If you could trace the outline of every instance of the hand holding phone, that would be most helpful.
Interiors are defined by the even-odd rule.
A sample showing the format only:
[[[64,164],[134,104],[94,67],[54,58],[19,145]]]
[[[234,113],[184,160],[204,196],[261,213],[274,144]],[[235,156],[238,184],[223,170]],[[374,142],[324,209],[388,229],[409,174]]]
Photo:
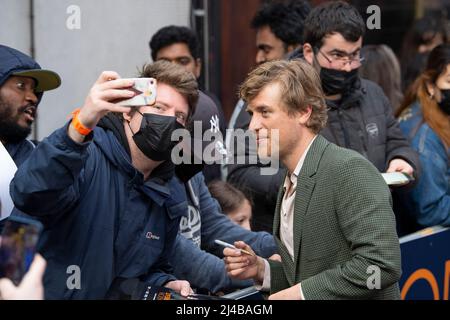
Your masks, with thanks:
[[[132,78],[127,80],[135,81],[132,88],[127,89],[135,92],[136,94],[133,98],[122,100],[117,103],[122,106],[138,106],[153,105],[156,101],[156,97],[157,83],[156,79],[152,78]]]
[[[15,286],[10,279],[6,278],[0,278],[0,300],[44,300],[44,294],[43,279],[46,267],[46,262],[44,258],[40,255],[36,254],[28,272],[25,275],[19,286]]]
[[[37,221],[26,218],[14,216],[10,216],[5,223],[0,246],[0,278],[9,278],[15,285],[19,285],[30,266],[35,256],[37,242],[43,226]]]
[[[406,185],[411,183],[414,182],[414,178],[406,173],[400,172],[391,172],[389,173],[382,173],[382,177],[383,177],[387,185],[391,187],[397,187]]]

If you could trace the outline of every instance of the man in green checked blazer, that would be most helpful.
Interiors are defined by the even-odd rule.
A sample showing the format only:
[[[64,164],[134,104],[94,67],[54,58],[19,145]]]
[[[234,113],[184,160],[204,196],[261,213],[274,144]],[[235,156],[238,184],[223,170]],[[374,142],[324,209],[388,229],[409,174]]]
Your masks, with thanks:
[[[283,262],[270,261],[231,249],[224,249],[225,260],[229,275],[241,279],[253,278],[263,289],[271,289],[270,299],[397,299],[400,295],[398,283],[401,273],[400,251],[389,190],[376,168],[356,152],[338,147],[317,134],[326,123],[326,106],[318,75],[305,61],[270,61],[251,72],[241,88],[241,96],[248,104],[248,110],[252,116],[250,129],[256,132],[259,157],[278,157],[289,170],[279,194],[274,221],[274,233]],[[237,248],[253,252],[249,246],[242,242],[235,242]]]

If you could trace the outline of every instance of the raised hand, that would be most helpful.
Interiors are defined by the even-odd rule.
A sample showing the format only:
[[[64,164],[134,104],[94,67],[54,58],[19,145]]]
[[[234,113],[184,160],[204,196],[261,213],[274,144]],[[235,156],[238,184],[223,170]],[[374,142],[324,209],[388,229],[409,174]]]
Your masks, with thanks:
[[[263,283],[265,265],[264,264],[264,260],[260,257],[256,256],[252,248],[245,243],[241,241],[234,242],[234,244],[237,249],[242,249],[247,251],[251,253],[252,255],[245,254],[239,250],[229,248],[225,248],[223,252],[225,257],[224,258],[225,263],[227,272],[229,276],[235,278],[243,280],[246,279],[254,279],[258,283]]]

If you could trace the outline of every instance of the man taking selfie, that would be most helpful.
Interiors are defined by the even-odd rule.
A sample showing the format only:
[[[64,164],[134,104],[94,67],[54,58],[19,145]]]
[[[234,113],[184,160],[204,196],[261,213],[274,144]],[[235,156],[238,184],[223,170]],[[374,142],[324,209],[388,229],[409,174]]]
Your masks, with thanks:
[[[162,61],[145,67],[139,76],[146,78],[155,78],[158,82],[156,104],[132,107],[118,105],[117,101],[134,97],[133,80],[123,79],[115,72],[103,72],[91,89],[82,108],[74,112],[73,120],[40,143],[28,161],[20,168],[11,184],[11,193],[15,206],[37,218],[45,225],[39,245],[39,251],[48,262],[44,283],[46,299],[104,299],[119,280],[134,278],[154,286],[165,286],[187,296],[191,291],[188,281],[179,281],[167,273],[171,271],[167,262],[178,231],[181,216],[186,212],[186,197],[184,188],[174,180],[174,166],[170,160],[171,152],[176,143],[170,140],[174,130],[185,126],[194,110],[198,97],[197,83],[193,75],[175,64]]]

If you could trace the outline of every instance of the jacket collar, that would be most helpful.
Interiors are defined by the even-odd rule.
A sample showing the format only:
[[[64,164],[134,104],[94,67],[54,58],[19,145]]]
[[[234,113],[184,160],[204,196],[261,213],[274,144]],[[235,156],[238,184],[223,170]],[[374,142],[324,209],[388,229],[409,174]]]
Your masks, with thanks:
[[[104,117],[99,123],[98,128],[95,129],[95,134],[94,141],[103,152],[108,159],[116,165],[122,168],[130,176],[131,182],[138,184],[142,184],[144,183],[142,174],[132,165],[129,146],[122,121],[116,116],[111,114]],[[174,165],[169,161],[165,161],[153,170],[150,179],[156,178],[154,179],[162,184],[170,180],[174,175]]]
[[[318,170],[321,159],[327,147],[330,143],[319,134],[312,144],[309,151],[306,156],[305,161],[299,175],[297,184],[294,211],[294,224],[293,228],[294,240],[294,261],[292,261],[286,248],[280,241],[280,214],[281,204],[284,194],[283,188],[281,188],[278,197],[275,214],[274,223],[274,234],[278,243],[283,261],[287,262],[287,273],[290,279],[294,282],[297,267],[300,249],[302,232],[303,221],[307,212],[316,181],[316,174]]]
[[[17,143],[6,143],[4,146],[17,166],[20,166],[28,157],[35,147],[35,146],[32,142],[27,139],[23,139],[23,140]]]

